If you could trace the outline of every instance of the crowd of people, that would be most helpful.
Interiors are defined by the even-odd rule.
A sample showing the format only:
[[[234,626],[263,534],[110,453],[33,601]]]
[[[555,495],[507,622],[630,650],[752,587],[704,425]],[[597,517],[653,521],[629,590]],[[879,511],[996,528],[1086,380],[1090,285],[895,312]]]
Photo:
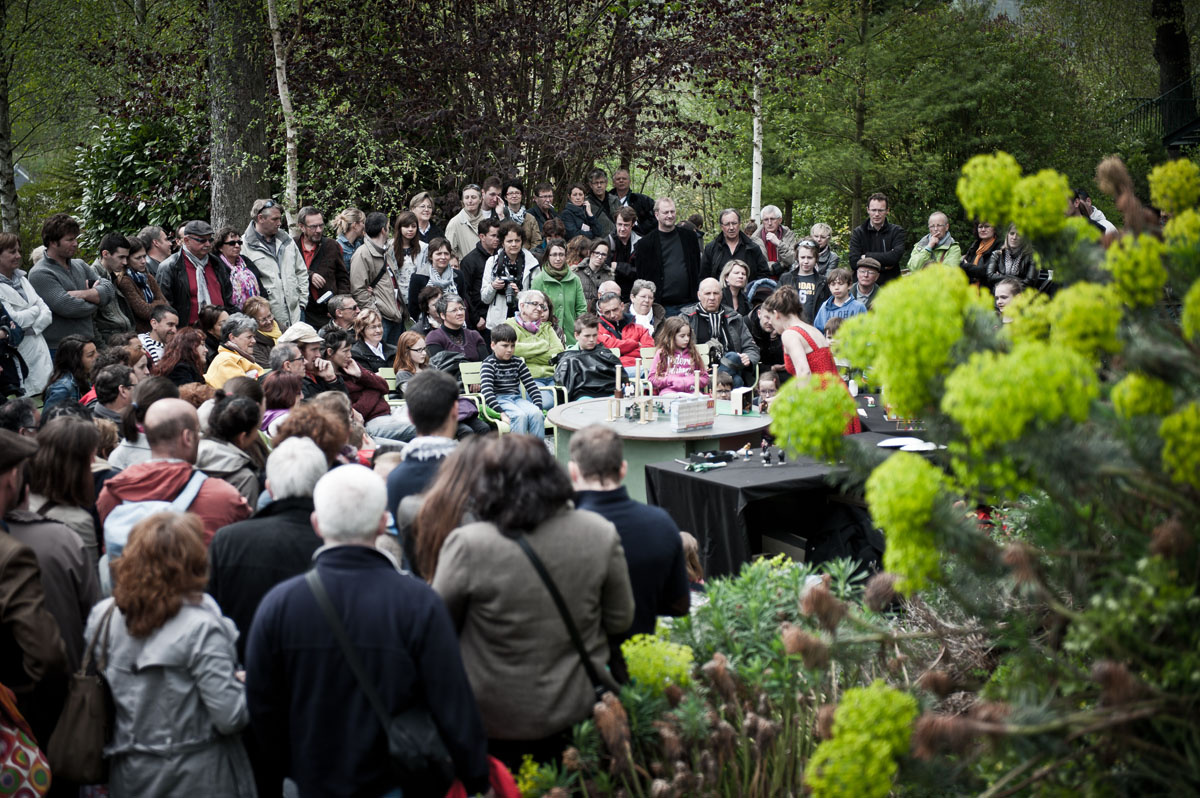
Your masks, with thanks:
[[[0,233],[0,370],[7,399],[0,407],[0,629],[10,653],[1,664],[0,719],[43,748],[59,723],[69,675],[93,662],[111,687],[117,719],[106,749],[110,795],[279,795],[289,781],[304,795],[401,795],[366,680],[390,713],[420,712],[437,732],[468,795],[495,789],[495,761],[515,769],[527,754],[543,762],[559,757],[573,725],[589,715],[597,693],[626,679],[619,644],[633,634],[652,633],[657,616],[686,614],[702,576],[694,546],[664,511],[629,499],[620,436],[603,426],[575,433],[564,469],[545,445],[545,412],[557,401],[612,395],[617,373],[665,395],[753,386],[764,411],[787,378],[837,373],[829,343],[843,319],[869,312],[880,284],[933,262],[958,264],[976,284],[994,289],[1000,313],[1020,290],[1046,288],[1020,235],[980,222],[965,252],[950,234],[945,214],[931,214],[928,233],[908,251],[906,231],[887,221],[887,197],[871,195],[868,221],[852,230],[844,256],[823,222],[799,237],[770,205],[749,233],[736,209],[721,212],[717,236],[704,245],[696,222],[677,224],[675,202],[633,193],[627,171],[593,171],[556,211],[552,186],[539,182],[528,207],[522,182],[493,179],[462,189],[462,209],[439,228],[431,195],[422,191],[392,222],[382,212],[341,211],[329,236],[320,210],[302,208],[292,237],[274,200],[255,201],[245,230],[190,220],[173,232],[150,226],[134,236],[106,232],[93,264],[76,258],[80,225],[66,213],[51,216],[26,274],[17,236]],[[82,786],[56,778],[51,794],[73,794]]]

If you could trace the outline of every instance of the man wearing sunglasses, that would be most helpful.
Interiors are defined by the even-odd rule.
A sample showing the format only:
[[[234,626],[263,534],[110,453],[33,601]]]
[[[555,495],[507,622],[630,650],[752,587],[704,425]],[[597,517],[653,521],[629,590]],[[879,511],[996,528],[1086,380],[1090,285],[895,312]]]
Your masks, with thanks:
[[[179,251],[160,264],[157,276],[163,295],[189,326],[196,324],[200,308],[206,305],[228,306],[232,304],[232,285],[228,269],[213,252],[214,231],[210,224],[202,220],[191,220],[184,225],[182,245]]]
[[[256,265],[273,314],[281,329],[285,329],[302,320],[304,311],[309,299],[309,274],[297,244],[282,226],[282,208],[272,199],[259,199],[254,202],[251,211],[251,222],[243,234],[242,256]]]

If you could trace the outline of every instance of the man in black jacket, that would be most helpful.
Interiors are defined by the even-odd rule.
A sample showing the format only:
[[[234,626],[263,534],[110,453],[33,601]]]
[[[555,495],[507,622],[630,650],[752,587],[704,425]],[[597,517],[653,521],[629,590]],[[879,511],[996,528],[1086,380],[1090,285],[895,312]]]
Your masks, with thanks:
[[[575,346],[556,355],[553,360],[555,384],[564,386],[567,392],[568,401],[611,396],[614,388],[617,368],[623,363],[609,348],[599,345],[599,333],[600,317],[591,313],[585,313],[574,321]]]
[[[232,306],[232,285],[228,269],[217,256],[212,255],[214,232],[210,224],[201,220],[193,220],[184,225],[184,236],[180,250],[160,265],[158,280],[163,294],[171,307],[175,308],[187,325],[196,325],[200,308],[206,305]]]
[[[634,210],[637,215],[635,230],[639,236],[645,235],[655,228],[656,222],[654,212],[654,202],[649,196],[630,191],[631,180],[629,171],[625,169],[618,169],[613,176],[613,190],[608,195],[608,206],[615,222],[618,209],[622,207],[628,207]]]
[[[770,277],[771,273],[765,256],[760,248],[742,231],[739,212],[731,207],[722,211],[719,217],[721,233],[705,247],[702,256],[701,277],[720,278],[721,272],[727,263],[732,260],[740,260],[750,267],[749,281]]]
[[[458,423],[457,408],[459,394],[458,381],[446,371],[426,368],[406,382],[404,394],[408,413],[417,435],[401,452],[402,461],[389,473],[387,480],[388,508],[398,519],[398,506],[405,497],[423,492],[432,480],[442,462],[454,450]]]
[[[860,258],[867,256],[879,262],[881,269],[879,283],[882,284],[900,275],[901,262],[906,246],[906,231],[902,227],[887,222],[889,207],[887,196],[881,193],[871,194],[868,203],[868,220],[851,232],[847,269],[856,269]]]
[[[701,256],[698,240],[690,231],[680,231],[676,226],[676,208],[674,200],[663,196],[655,202],[654,212],[658,222],[657,227],[639,240],[634,248],[634,265],[638,278],[652,281],[658,289],[656,298],[664,307],[667,317],[678,315],[684,306],[692,301],[700,282]]]
[[[554,190],[550,183],[543,182],[536,184],[533,188],[533,194],[534,204],[527,209],[534,216],[539,226],[539,231],[544,231],[546,221],[552,218],[558,218],[558,212],[553,208],[554,196]]]
[[[459,269],[466,285],[467,297],[467,328],[476,330],[482,335],[487,336],[486,319],[488,305],[481,300],[481,291],[483,274],[486,263],[497,251],[500,239],[498,231],[501,222],[491,218],[484,218],[479,221],[477,229],[479,240],[474,249],[461,259]]]

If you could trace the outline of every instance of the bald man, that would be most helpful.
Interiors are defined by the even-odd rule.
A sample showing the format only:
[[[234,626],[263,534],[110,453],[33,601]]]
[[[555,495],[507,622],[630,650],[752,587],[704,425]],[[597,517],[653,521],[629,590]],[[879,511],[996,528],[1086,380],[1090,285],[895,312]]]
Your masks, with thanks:
[[[151,453],[150,460],[129,467],[107,481],[97,501],[97,508],[103,523],[117,506],[127,503],[152,501],[171,502],[185,490],[194,473],[200,435],[199,419],[195,408],[189,402],[167,397],[156,402],[147,410],[144,426]],[[245,519],[251,515],[251,509],[237,489],[222,479],[207,476],[200,486],[198,493],[187,509],[202,519],[206,546],[219,528]]]
[[[719,369],[731,375],[736,387],[741,387],[753,378],[754,365],[759,362],[760,352],[741,314],[721,304],[722,288],[718,280],[711,278],[706,278],[700,282],[697,294],[698,302],[683,309],[681,314],[687,321],[692,330],[695,343],[710,343],[709,368],[713,362],[713,353],[719,351],[720,355]]]
[[[915,247],[909,259],[908,271],[917,271],[931,262],[944,263],[955,265],[961,261],[962,256],[960,247],[950,234],[948,217],[943,212],[935,212],[929,216],[928,232]]]

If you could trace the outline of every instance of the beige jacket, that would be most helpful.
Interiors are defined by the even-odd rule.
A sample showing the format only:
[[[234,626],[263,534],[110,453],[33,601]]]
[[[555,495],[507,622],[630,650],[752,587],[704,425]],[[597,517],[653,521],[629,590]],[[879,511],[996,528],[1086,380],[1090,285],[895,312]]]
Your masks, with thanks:
[[[386,255],[388,250],[387,244],[382,248],[367,238],[352,256],[350,272],[351,292],[361,309],[376,309],[384,320],[402,324],[406,316],[405,297],[397,291],[399,278]]]
[[[466,525],[451,532],[443,545],[433,586],[446,603],[459,634],[463,661],[490,739],[536,740],[567,729],[592,714],[594,691],[553,601],[522,549],[487,522]],[[608,635],[625,631],[634,619],[634,601],[623,550],[614,525],[595,513],[565,509],[545,522],[527,536],[560,590],[598,673],[607,676]]]

